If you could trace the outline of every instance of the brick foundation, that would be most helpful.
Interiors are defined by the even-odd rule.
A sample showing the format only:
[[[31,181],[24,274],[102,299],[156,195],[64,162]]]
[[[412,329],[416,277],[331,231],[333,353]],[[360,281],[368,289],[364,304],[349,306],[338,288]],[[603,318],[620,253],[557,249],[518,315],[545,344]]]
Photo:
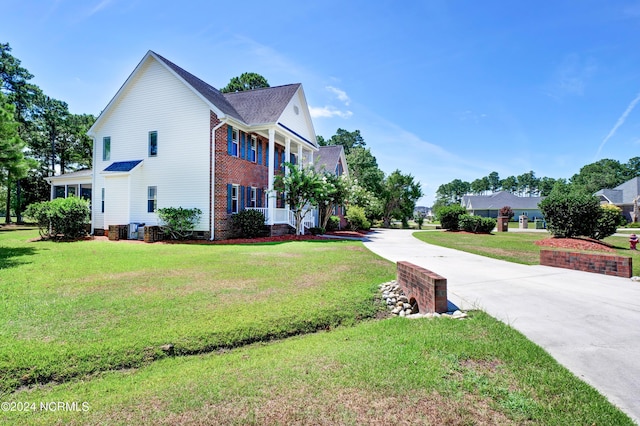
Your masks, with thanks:
[[[448,308],[447,295],[447,279],[433,272],[408,262],[401,261],[397,263],[397,282],[405,294],[410,299],[414,298],[417,303],[420,313],[440,313],[447,312]]]
[[[552,250],[540,250],[540,264],[546,266],[550,266],[615,276],[629,278],[632,276],[632,259],[628,257],[611,255],[583,253]]]

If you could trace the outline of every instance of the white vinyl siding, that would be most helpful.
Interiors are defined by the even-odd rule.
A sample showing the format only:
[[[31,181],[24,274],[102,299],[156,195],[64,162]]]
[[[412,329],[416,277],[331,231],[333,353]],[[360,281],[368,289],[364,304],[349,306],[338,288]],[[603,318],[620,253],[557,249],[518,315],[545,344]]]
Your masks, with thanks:
[[[314,141],[315,137],[314,129],[310,117],[307,112],[306,105],[302,90],[300,88],[297,93],[292,98],[278,121],[309,141]],[[295,113],[295,107],[298,107],[298,114]]]
[[[134,222],[158,225],[157,214],[147,212],[148,186],[162,187],[157,198],[157,208],[170,207],[198,208],[202,211],[201,220],[195,230],[209,231],[209,169],[210,108],[196,94],[163,66],[150,57],[141,66],[101,119],[100,126],[94,129],[98,142],[106,135],[119,142],[112,146],[109,162],[97,157],[95,166],[95,187],[106,187],[105,215],[100,212],[100,203],[93,203],[94,227],[106,229],[109,224],[123,224]],[[130,175],[128,205],[119,205],[113,197],[111,185],[120,178],[106,177],[102,171],[115,161],[144,160]],[[156,157],[149,158],[150,129],[163,137]],[[118,213],[110,212],[109,208],[118,210]],[[130,222],[120,222],[126,219]]]

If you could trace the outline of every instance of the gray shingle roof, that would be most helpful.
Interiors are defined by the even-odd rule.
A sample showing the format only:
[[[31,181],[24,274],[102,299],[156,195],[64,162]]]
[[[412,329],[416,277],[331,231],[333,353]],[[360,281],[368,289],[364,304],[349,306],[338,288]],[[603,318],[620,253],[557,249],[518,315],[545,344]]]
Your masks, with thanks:
[[[613,204],[633,204],[633,200],[640,195],[640,177],[635,177],[612,189],[603,189],[595,193],[596,196],[603,195]]]
[[[505,206],[510,206],[513,210],[517,210],[526,209],[524,210],[538,209],[538,203],[543,199],[540,197],[520,197],[505,191],[501,191],[485,196],[464,196],[462,199],[462,203],[465,207],[470,205],[470,208],[477,210],[498,210]]]
[[[226,115],[234,118],[248,125],[274,123],[276,122],[300,86],[300,83],[280,86],[225,94],[157,53],[153,52],[155,55],[206,99]]]
[[[135,160],[133,161],[129,161],[115,162],[111,164],[106,168],[105,167],[104,172],[129,172],[144,160]]]
[[[316,171],[322,171],[323,169],[329,172],[334,172],[340,158],[343,148],[341,145],[333,145],[331,146],[320,146],[318,152],[314,156],[314,163]]]
[[[229,103],[238,111],[245,123],[250,125],[257,124],[275,123],[282,114],[284,110],[300,86],[300,83],[281,86],[229,93],[225,93],[224,96]]]

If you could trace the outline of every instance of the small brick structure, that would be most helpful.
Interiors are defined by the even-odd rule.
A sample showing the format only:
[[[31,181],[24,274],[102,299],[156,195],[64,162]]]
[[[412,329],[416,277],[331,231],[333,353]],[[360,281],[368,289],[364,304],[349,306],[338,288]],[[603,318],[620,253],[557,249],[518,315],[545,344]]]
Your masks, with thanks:
[[[398,284],[405,294],[410,300],[414,299],[418,305],[420,313],[443,313],[448,311],[447,292],[447,279],[431,271],[406,261],[399,261],[397,264],[397,280]]]
[[[128,233],[129,225],[109,225],[108,234],[108,240],[118,240],[122,239],[125,240],[128,238]]]
[[[540,264],[546,266],[550,266],[615,276],[629,278],[632,276],[632,260],[630,257],[602,254],[594,254],[554,250],[540,250]]]
[[[144,242],[148,243],[152,243],[158,241],[160,241],[163,237],[161,229],[159,226],[145,226],[144,229],[144,236],[143,238]]]

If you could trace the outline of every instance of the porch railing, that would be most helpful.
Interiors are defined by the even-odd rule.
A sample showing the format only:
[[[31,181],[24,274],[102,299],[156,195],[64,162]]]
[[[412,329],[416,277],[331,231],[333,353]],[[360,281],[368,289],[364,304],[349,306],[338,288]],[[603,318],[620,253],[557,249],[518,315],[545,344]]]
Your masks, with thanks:
[[[295,228],[296,225],[295,220],[295,215],[290,209],[286,208],[274,208],[274,217],[273,224],[287,224]],[[308,228],[315,227],[315,209],[306,214],[303,218],[303,226]],[[259,211],[264,215],[265,219],[265,223],[269,223],[269,208],[261,207],[248,207],[246,208]]]

